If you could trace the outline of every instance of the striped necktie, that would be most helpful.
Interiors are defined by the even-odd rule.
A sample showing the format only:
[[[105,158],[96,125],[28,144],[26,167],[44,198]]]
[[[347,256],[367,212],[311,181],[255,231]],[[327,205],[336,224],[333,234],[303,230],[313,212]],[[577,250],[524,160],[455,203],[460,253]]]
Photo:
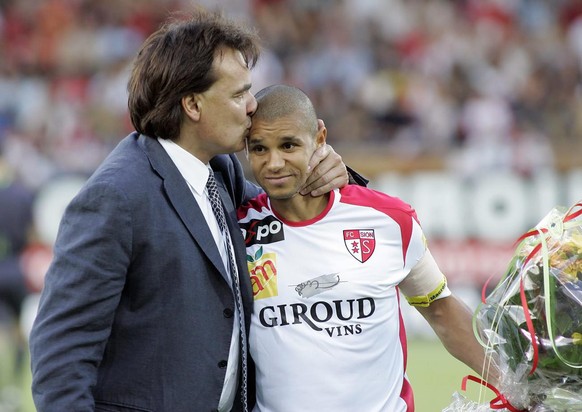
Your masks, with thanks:
[[[238,273],[234,259],[234,255],[231,244],[229,231],[227,226],[224,212],[213,171],[209,167],[209,177],[206,186],[213,211],[226,244],[229,266],[228,270],[231,276],[235,300],[236,308],[238,312],[241,344],[242,372],[242,377],[241,392],[244,411],[248,411],[247,386],[247,355],[246,334],[244,313],[240,288]]]

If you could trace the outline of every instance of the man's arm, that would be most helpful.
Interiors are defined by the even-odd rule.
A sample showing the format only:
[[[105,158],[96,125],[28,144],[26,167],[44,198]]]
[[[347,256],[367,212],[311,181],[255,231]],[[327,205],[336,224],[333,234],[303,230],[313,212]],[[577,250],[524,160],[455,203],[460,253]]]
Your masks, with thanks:
[[[300,194],[310,194],[313,196],[319,196],[329,192],[337,188],[343,187],[347,184],[356,184],[362,186],[367,186],[368,180],[346,166],[343,162],[341,156],[336,153],[331,146],[326,145],[316,150],[310,161],[310,166],[313,170]],[[230,155],[223,155],[214,157],[210,163],[214,170],[219,170],[228,177],[228,188],[232,194],[235,205],[237,207],[254,197],[263,191],[260,187],[245,178],[243,169],[236,155],[232,154]]]
[[[345,165],[340,155],[335,152],[331,146],[326,144],[320,148],[318,148],[311,158],[309,168],[312,171],[300,193],[303,195],[311,194],[313,196],[319,196],[338,188],[341,188],[348,184],[355,184],[366,187],[369,181]]]
[[[311,196],[321,196],[335,189],[341,188],[349,184],[357,184],[361,186],[367,186],[368,180],[364,178],[352,170],[346,167],[340,155],[336,153],[330,145],[326,144],[316,150],[312,156],[309,163],[308,170],[310,174],[305,184],[300,192],[303,195],[311,194]],[[324,122],[318,118],[318,129],[325,127]]]
[[[46,277],[38,313],[30,337],[30,346],[32,373],[32,393],[38,411],[94,411],[94,401],[91,389],[96,385],[97,372],[110,331],[114,315],[124,283],[126,270],[130,263],[131,228],[130,213],[122,201],[123,196],[106,184],[81,191],[69,205],[63,219],[55,248],[55,257]]]
[[[465,304],[453,295],[450,296],[433,301],[428,307],[417,307],[418,310],[431,326],[449,353],[462,362],[471,368],[486,380],[495,385],[498,379],[496,366],[486,364],[485,350],[477,340],[474,334],[472,326],[472,312]]]

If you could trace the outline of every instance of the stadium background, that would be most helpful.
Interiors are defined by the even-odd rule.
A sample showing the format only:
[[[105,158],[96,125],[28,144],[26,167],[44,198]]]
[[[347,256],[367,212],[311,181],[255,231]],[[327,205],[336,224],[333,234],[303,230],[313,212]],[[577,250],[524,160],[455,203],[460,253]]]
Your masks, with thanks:
[[[329,141],[347,164],[370,178],[372,187],[400,197],[415,206],[435,256],[457,292],[474,308],[485,280],[491,277],[494,283],[503,273],[512,251],[512,241],[538,221],[556,204],[569,205],[582,198],[582,105],[580,75],[582,60],[582,0],[223,0],[194,2],[181,0],[0,0],[0,182],[20,182],[36,200],[31,206],[33,237],[22,257],[30,294],[25,302],[22,322],[17,325],[26,334],[63,205],[118,141],[132,130],[127,116],[125,87],[131,60],[142,41],[171,13],[199,4],[255,26],[264,42],[264,53],[253,74],[253,92],[271,83],[288,83],[301,87],[312,99],[329,129]],[[418,412],[440,411],[468,370],[443,352],[424,322],[413,311],[405,310],[411,345],[411,378],[416,389]],[[12,333],[16,322],[3,316],[0,331],[0,412],[31,411],[26,358],[19,363]]]

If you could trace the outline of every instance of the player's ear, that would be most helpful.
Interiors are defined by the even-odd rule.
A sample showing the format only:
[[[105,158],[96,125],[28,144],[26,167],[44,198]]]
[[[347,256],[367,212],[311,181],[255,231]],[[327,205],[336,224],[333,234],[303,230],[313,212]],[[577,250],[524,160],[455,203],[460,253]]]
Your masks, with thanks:
[[[326,144],[327,130],[327,129],[322,121],[318,121],[318,129],[315,137],[316,147],[320,147]]]

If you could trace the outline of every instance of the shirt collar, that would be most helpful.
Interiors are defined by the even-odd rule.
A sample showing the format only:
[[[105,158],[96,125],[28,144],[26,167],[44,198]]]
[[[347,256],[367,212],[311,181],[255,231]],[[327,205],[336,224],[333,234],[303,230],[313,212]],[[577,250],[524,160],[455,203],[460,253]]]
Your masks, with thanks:
[[[181,174],[191,187],[197,194],[202,195],[204,192],[209,175],[209,167],[193,155],[171,140],[158,138],[157,139],[178,169]]]

